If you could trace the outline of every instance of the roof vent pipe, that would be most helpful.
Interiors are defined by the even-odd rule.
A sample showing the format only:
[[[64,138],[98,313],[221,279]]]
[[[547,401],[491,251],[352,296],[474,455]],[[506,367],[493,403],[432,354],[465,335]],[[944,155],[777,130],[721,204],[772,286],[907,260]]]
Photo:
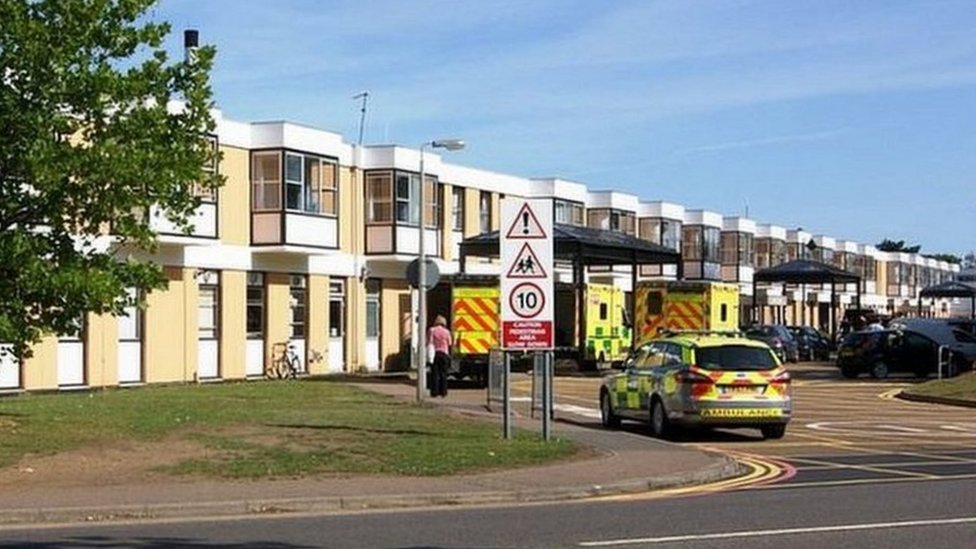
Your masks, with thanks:
[[[185,62],[188,64],[193,64],[196,59],[196,53],[199,43],[199,31],[194,29],[186,29],[184,33]]]

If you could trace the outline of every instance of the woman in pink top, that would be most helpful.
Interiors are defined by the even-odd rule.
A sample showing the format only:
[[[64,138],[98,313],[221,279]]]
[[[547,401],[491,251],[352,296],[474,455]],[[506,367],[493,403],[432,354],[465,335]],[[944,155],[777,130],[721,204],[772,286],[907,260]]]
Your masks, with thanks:
[[[432,396],[447,397],[447,377],[450,366],[450,348],[453,343],[451,332],[446,328],[446,320],[443,315],[438,315],[435,320],[427,335],[427,345],[434,349],[432,373],[433,377],[430,389]]]

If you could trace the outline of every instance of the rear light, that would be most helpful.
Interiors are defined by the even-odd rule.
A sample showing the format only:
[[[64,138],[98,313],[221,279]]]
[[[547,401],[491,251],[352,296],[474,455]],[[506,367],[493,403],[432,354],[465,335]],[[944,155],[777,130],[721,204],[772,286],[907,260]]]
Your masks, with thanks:
[[[785,371],[781,373],[770,379],[770,383],[777,384],[787,384],[791,383],[791,377],[789,373]]]
[[[678,373],[676,377],[679,383],[694,384],[714,384],[714,380],[707,376],[693,371],[684,371]]]

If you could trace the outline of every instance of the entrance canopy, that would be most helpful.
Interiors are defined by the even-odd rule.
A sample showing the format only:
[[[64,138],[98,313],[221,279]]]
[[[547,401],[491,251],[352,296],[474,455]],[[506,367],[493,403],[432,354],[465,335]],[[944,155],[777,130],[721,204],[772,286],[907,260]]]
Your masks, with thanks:
[[[796,260],[757,271],[754,276],[754,280],[758,282],[777,282],[795,284],[859,283],[862,277],[832,265],[810,260]]]
[[[949,281],[927,287],[921,290],[919,294],[919,311],[921,314],[921,302],[922,298],[969,298],[971,317],[976,319],[976,288],[967,284],[956,281]]]
[[[810,260],[794,260],[777,266],[759,270],[753,276],[753,296],[757,295],[756,286],[757,282],[792,284],[830,284],[831,291],[830,308],[830,330],[832,337],[836,338],[836,285],[852,283],[857,286],[857,308],[860,309],[861,303],[860,286],[861,276],[828,264]],[[753,316],[755,319],[755,299]]]
[[[680,253],[669,248],[642,240],[624,233],[557,223],[554,226],[554,256],[556,260],[568,261],[586,266],[639,265],[680,263]],[[465,239],[460,245],[462,271],[465,258],[469,256],[486,257],[499,257],[499,230]]]

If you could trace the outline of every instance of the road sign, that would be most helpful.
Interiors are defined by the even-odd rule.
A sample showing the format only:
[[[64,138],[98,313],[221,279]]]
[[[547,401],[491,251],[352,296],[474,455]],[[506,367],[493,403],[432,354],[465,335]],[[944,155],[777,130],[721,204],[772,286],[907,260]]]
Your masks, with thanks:
[[[438,283],[440,278],[439,268],[434,260],[427,257],[425,262],[426,266],[425,275],[426,280],[423,286],[426,289],[434,288]],[[407,265],[406,272],[406,277],[409,284],[415,288],[419,286],[419,258],[413,260]]]
[[[502,347],[507,350],[544,350],[553,348],[554,321],[553,308],[553,206],[551,200],[530,200],[514,198],[504,198],[501,204],[501,305]]]

